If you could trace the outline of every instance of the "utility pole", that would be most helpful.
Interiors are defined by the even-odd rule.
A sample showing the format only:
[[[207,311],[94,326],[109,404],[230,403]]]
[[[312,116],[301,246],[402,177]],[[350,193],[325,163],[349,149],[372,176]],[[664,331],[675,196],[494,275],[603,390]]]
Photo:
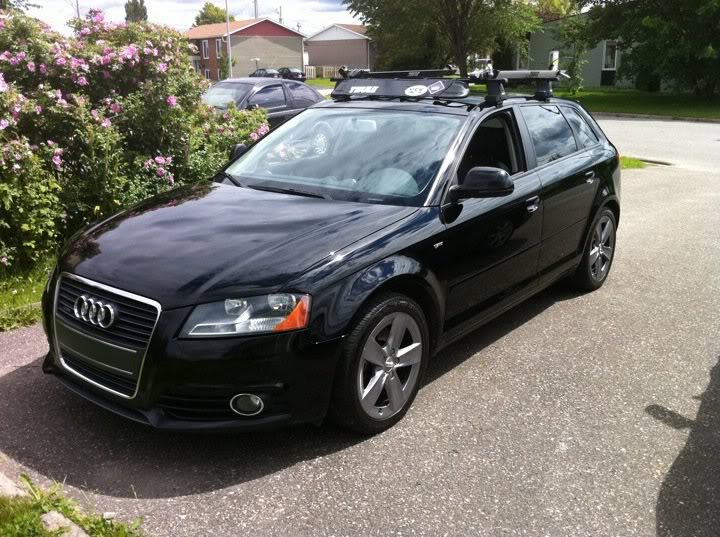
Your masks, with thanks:
[[[227,34],[226,38],[227,52],[228,70],[229,78],[233,78],[232,64],[231,49],[231,41],[230,43],[231,37],[230,32],[229,17],[228,0],[225,0],[226,8],[226,30]]]
[[[296,25],[297,31],[299,34],[301,30],[301,26],[300,22],[297,22]]]
[[[258,19],[258,0],[254,0],[254,18],[257,19]]]
[[[76,11],[77,17],[79,20],[81,16],[80,9],[79,0],[76,0],[75,5],[76,3]]]
[[[282,26],[283,22],[282,13],[282,6],[279,6],[277,10],[275,11],[278,13],[279,17],[279,22]]]

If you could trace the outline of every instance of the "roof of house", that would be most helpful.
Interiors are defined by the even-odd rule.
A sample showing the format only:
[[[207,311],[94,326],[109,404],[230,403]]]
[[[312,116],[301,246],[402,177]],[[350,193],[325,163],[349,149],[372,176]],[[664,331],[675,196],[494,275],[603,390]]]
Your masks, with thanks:
[[[312,35],[307,38],[307,40],[311,40],[316,37],[333,28],[339,28],[346,31],[353,33],[366,39],[370,40],[370,38],[366,35],[367,27],[363,25],[359,24],[346,24],[336,23],[326,27]]]
[[[364,35],[366,34],[367,28],[365,25],[359,24],[336,24],[336,25],[359,34]]]
[[[222,37],[226,35],[227,31],[227,22],[201,25],[191,28],[184,33],[190,39],[204,39]],[[230,35],[265,21],[266,21],[286,29],[304,38],[304,35],[269,18],[262,18],[258,19],[251,19],[230,21]]]

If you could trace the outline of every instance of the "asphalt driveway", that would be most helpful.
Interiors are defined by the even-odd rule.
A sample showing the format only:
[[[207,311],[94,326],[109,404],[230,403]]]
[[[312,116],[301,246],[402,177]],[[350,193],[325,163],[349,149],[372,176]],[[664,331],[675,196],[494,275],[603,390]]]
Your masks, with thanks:
[[[64,481],[70,494],[98,511],[117,511],[122,518],[143,517],[146,531],[158,536],[235,535],[386,535],[715,536],[720,525],[720,364],[720,175],[666,167],[657,167],[624,173],[623,206],[615,265],[606,286],[591,295],[576,295],[558,284],[440,354],[431,364],[425,384],[406,419],[390,431],[367,440],[334,429],[306,427],[254,435],[195,435],[163,434],[126,421],[82,401],[39,371],[45,346],[39,326],[0,335],[0,469],[13,476],[22,471],[41,481]]]

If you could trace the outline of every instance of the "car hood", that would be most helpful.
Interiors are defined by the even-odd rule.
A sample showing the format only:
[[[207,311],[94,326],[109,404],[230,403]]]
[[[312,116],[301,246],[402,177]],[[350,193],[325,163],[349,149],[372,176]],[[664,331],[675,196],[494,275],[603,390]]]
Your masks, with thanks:
[[[220,299],[239,294],[247,296],[275,291],[291,279],[335,252],[415,212],[417,208],[354,203],[267,192],[213,183],[207,183],[173,190],[150,199],[86,230],[71,241],[61,259],[61,269],[121,289],[154,299],[167,308]]]

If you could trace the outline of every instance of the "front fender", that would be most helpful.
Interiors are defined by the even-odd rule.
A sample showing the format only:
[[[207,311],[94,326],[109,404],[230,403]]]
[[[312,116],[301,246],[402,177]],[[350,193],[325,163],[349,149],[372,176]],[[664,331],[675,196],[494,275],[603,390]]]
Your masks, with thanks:
[[[320,339],[342,337],[348,333],[364,304],[373,296],[382,292],[396,291],[406,294],[418,302],[425,312],[433,334],[437,335],[442,324],[441,314],[444,310],[444,297],[443,286],[437,277],[421,260],[402,254],[397,254],[378,261],[328,287],[313,300],[313,333]]]

